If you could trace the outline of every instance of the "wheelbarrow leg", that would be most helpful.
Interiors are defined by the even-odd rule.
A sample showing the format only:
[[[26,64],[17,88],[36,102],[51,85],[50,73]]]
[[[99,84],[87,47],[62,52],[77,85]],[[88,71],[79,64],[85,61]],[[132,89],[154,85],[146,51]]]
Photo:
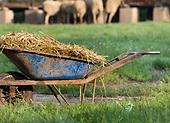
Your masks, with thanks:
[[[69,105],[69,104],[65,97],[64,96],[55,85],[48,85],[49,89],[51,90],[53,94],[56,98],[60,104],[61,104],[61,103],[60,99],[59,99],[57,94],[58,94],[59,94],[66,104]],[[57,93],[56,95],[56,90],[57,92]]]
[[[104,90],[104,96],[107,98],[106,86],[105,85],[104,80],[105,79],[101,78],[102,85]]]
[[[48,85],[49,89],[50,89],[57,100],[61,105],[61,102],[58,97],[58,96],[54,90],[53,90],[52,86]]]
[[[84,100],[85,96],[85,93],[87,84],[83,84],[83,89],[81,85],[80,87],[80,103],[82,104]]]
[[[64,101],[66,104],[70,105],[66,98],[64,96],[59,90],[56,86],[57,85],[53,85],[53,86],[58,93]]]
[[[93,92],[92,99],[92,103],[94,103],[95,98],[96,86],[96,78],[93,83]]]

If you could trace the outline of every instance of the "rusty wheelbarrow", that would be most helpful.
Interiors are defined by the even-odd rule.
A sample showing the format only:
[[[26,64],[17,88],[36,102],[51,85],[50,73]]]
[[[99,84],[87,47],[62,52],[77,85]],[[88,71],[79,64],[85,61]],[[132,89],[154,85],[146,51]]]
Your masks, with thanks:
[[[62,97],[65,102],[68,103],[64,97],[61,93],[57,88],[56,85],[80,85],[84,87],[81,91],[80,100],[82,102],[84,98],[85,91],[86,85],[87,83],[92,82],[94,83],[93,88],[93,96],[92,101],[94,101],[95,92],[96,84],[96,78],[97,78],[105,74],[123,66],[144,55],[153,55],[160,54],[160,52],[159,51],[149,52],[134,52],[122,54],[108,62],[103,66],[97,70],[90,72],[93,67],[94,63],[78,59],[75,58],[75,59],[63,56],[58,56],[50,54],[40,53],[23,50],[22,51],[15,49],[8,48],[4,48],[2,51],[18,68],[23,74],[15,73],[1,74],[0,79],[0,86],[3,88],[0,90],[8,90],[8,96],[11,95],[15,95],[16,89],[17,86],[18,91],[22,92],[21,95],[25,97],[27,101],[31,98],[30,94],[31,94],[33,85],[47,85],[53,93],[60,103],[60,100],[57,98],[56,89],[58,94]]]

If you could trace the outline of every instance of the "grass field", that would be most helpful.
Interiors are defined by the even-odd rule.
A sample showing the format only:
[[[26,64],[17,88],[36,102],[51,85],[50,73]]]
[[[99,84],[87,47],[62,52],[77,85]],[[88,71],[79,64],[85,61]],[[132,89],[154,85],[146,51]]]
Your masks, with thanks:
[[[3,123],[9,123],[7,122],[14,123],[49,123],[84,123],[169,123],[170,110],[170,102],[169,104],[170,96],[168,95],[162,95],[158,98],[150,100],[144,99],[133,101],[127,100],[120,102],[113,102],[89,104],[77,105],[77,104],[69,106],[64,105],[60,106],[55,104],[48,103],[44,104],[35,104],[19,103],[15,105],[5,105],[0,107],[0,122]]]
[[[94,50],[96,52],[105,56],[109,60],[118,55],[125,52],[138,51],[153,51],[157,50],[162,52],[159,56],[148,56],[142,57],[131,63],[102,77],[102,78],[106,84],[107,92],[107,96],[112,97],[118,97],[116,96],[126,97],[121,101],[115,101],[104,103],[87,104],[81,105],[76,104],[69,106],[60,106],[56,104],[33,104],[21,103],[14,105],[6,105],[0,107],[0,122],[14,122],[12,123],[24,122],[28,123],[33,122],[78,122],[96,123],[100,122],[105,123],[105,122],[124,123],[168,123],[170,120],[170,81],[169,74],[170,76],[170,51],[169,47],[170,43],[170,23],[156,23],[148,22],[146,23],[133,24],[89,25],[51,25],[47,26],[41,25],[28,25],[24,24],[20,25],[0,25],[0,35],[4,34],[8,32],[17,31],[24,31],[33,32],[37,34],[48,34],[62,42],[82,45]],[[17,69],[2,53],[0,56],[0,72],[13,71],[17,71]],[[62,92],[71,96],[78,96],[79,87],[71,86],[61,86],[60,88]],[[100,84],[101,79],[99,79],[99,85],[97,88],[97,95],[100,96],[104,95],[104,90]],[[35,91],[48,92],[48,90],[44,87],[35,87]],[[86,96],[91,96],[91,86],[88,87]],[[139,97],[137,99],[132,97]]]

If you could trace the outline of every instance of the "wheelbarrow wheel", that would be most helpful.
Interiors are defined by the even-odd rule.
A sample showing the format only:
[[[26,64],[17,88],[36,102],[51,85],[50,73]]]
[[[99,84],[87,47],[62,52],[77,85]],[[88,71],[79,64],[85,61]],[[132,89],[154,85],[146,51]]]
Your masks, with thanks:
[[[32,93],[33,91],[32,86],[10,86],[6,85],[8,86],[0,86],[0,101],[1,103],[10,102],[14,102],[19,100],[32,101]],[[9,72],[5,73],[1,73],[0,75],[0,79],[3,80],[17,80],[26,79],[26,78],[23,74],[16,72]]]

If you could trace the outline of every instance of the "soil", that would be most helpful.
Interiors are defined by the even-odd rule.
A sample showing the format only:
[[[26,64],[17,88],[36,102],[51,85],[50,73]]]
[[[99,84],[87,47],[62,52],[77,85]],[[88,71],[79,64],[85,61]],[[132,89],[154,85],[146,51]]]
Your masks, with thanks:
[[[143,97],[130,97],[122,96],[118,96],[116,97],[95,97],[95,102],[111,102],[118,101],[122,101],[126,99],[140,100],[141,98],[145,98]],[[33,102],[39,103],[44,102],[52,102],[59,103],[55,97],[54,95],[43,94],[39,94],[35,93],[33,95]],[[73,103],[80,103],[80,98],[78,97],[69,97],[65,96],[65,97],[70,104]],[[89,103],[93,102],[92,101],[92,97],[85,97],[84,102]],[[58,97],[63,104],[65,103],[59,95],[58,96]],[[146,97],[147,99],[149,98],[153,99],[155,97]]]

